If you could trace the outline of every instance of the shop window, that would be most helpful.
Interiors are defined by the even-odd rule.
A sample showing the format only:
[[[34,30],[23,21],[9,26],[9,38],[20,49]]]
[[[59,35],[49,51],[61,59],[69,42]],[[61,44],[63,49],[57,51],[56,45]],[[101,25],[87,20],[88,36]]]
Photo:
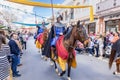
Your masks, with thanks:
[[[88,33],[93,32],[95,32],[95,23],[92,23],[88,24]]]

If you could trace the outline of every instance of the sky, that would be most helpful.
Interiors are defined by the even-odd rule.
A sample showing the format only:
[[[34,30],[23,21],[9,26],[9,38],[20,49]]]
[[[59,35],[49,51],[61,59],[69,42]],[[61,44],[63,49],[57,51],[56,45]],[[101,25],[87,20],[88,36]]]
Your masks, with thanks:
[[[52,13],[52,12],[51,8],[46,8],[38,7],[34,7],[33,10],[35,12],[39,15],[41,16],[50,17]],[[34,1],[47,3],[51,3],[51,0],[31,0]],[[59,4],[63,3],[64,0],[53,0],[54,5],[55,4]]]
[[[36,14],[44,17],[51,17],[52,16],[52,12],[51,8],[47,8],[39,7],[30,6],[19,4],[14,3],[3,0],[0,0],[0,4],[1,3],[5,5],[8,5],[13,8],[18,9],[24,10],[24,9],[28,11],[26,12],[35,13],[36,11]],[[30,14],[26,14],[22,12],[19,11],[19,15],[17,12],[18,16],[19,20],[16,22],[29,23],[34,24],[35,22],[35,16]],[[47,3],[51,3],[51,0],[31,0],[34,1]],[[63,3],[64,0],[53,0],[53,4],[59,4]],[[37,17],[37,21],[40,21],[41,23],[41,20],[44,20],[40,17]],[[14,11],[16,12],[18,11]]]

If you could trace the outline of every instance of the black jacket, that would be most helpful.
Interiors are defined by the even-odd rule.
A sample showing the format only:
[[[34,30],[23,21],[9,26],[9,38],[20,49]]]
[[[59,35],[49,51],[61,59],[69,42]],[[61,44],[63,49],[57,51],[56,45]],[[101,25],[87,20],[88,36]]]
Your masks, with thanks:
[[[10,40],[9,43],[8,43],[10,48],[11,54],[19,55],[20,50],[17,44],[14,40]]]

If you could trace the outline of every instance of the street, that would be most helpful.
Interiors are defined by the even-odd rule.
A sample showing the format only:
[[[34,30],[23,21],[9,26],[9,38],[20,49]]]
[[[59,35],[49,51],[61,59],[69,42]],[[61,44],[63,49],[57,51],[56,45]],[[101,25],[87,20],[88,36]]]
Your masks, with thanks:
[[[41,59],[40,54],[36,48],[34,44],[34,40],[31,38],[32,39],[28,40],[27,47],[28,47],[26,51],[25,51],[21,61],[23,65],[24,66],[22,66],[18,68],[19,70],[22,75],[21,77],[14,79],[15,80],[67,80],[65,79],[66,75],[62,78],[58,77],[56,73],[55,72],[54,68],[51,66],[49,61],[45,61]],[[78,64],[76,69],[72,69],[72,71],[71,76],[72,80],[120,80],[120,76],[116,75],[118,76],[116,76],[111,73],[115,70],[115,66],[113,66],[112,70],[109,70],[108,67],[108,61],[106,60],[100,60],[94,57],[87,56],[85,55],[81,55],[77,54],[77,64]]]

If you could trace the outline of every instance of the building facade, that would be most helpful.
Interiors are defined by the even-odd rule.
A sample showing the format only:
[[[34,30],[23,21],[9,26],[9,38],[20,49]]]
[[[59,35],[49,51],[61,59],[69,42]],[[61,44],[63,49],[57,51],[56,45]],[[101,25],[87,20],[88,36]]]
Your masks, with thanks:
[[[85,23],[85,27],[86,27],[88,33],[93,32],[98,33],[98,31],[99,31],[97,26],[98,22],[98,16],[96,14],[96,4],[102,1],[103,0],[65,0],[63,3],[63,5],[92,5],[94,10],[93,14],[94,12],[94,21],[92,22],[90,22],[90,16],[89,18],[90,13],[89,8],[84,8],[70,9],[61,9],[57,11],[59,12],[56,12],[63,16],[63,22],[71,24],[75,24],[78,20],[82,20],[80,21]]]
[[[109,32],[115,32],[120,31],[120,0],[104,0],[106,1],[99,2],[96,6],[96,12],[99,17],[98,19],[99,23],[98,25],[99,27],[99,31],[100,33]]]

